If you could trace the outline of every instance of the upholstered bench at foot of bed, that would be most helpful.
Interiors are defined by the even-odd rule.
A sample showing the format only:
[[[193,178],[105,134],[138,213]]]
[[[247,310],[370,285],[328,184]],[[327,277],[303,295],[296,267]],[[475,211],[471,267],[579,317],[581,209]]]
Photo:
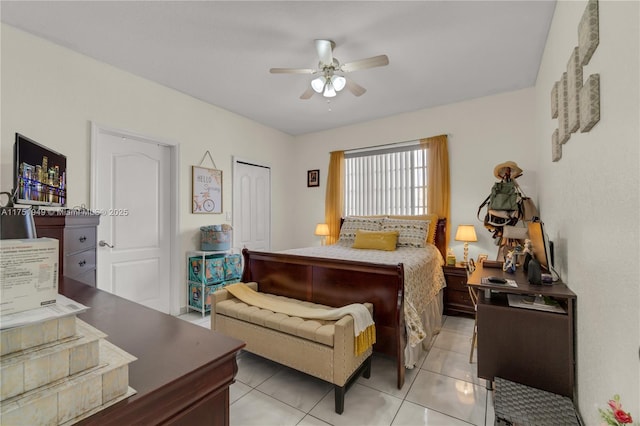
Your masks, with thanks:
[[[349,314],[336,321],[309,319],[293,317],[248,305],[235,297],[225,289],[221,289],[212,294],[211,313],[211,329],[231,336],[246,342],[245,350],[334,384],[336,413],[341,414],[344,409],[344,396],[346,391],[361,372],[364,378],[370,378],[372,349],[368,348],[363,354],[356,357],[354,347],[354,320]],[[309,307],[330,307],[274,295],[267,295],[276,299]],[[371,313],[373,307],[371,303],[364,303]],[[248,283],[255,290],[259,289],[256,283]]]

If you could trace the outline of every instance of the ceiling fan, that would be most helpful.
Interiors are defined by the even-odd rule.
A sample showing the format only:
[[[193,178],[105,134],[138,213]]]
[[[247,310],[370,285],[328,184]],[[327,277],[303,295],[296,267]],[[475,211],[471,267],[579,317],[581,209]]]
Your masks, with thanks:
[[[308,99],[312,97],[314,93],[322,93],[324,97],[334,97],[340,91],[346,87],[352,93],[356,96],[360,96],[366,92],[366,89],[351,80],[346,78],[343,74],[363,69],[389,65],[389,61],[387,55],[380,55],[343,64],[340,63],[333,55],[333,50],[336,44],[331,40],[323,40],[319,39],[314,41],[320,62],[317,69],[305,68],[271,68],[270,72],[276,74],[282,73],[297,74],[316,74],[320,73],[321,75],[311,81],[311,86],[300,97],[300,99]]]

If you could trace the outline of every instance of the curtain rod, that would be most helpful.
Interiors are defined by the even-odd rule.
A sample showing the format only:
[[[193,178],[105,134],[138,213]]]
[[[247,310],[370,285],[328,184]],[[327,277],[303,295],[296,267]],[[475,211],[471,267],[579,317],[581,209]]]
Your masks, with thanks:
[[[418,139],[416,140],[412,140],[400,142],[389,143],[380,145],[376,145],[346,150],[344,152],[345,154],[354,153],[361,151],[375,150],[403,146],[410,146],[414,144],[417,145],[421,141]]]
[[[346,150],[343,150],[345,154],[349,153],[353,153],[364,150],[370,150],[375,148],[378,149],[383,149],[389,147],[401,146],[402,145],[411,146],[412,143],[418,144],[423,139],[427,139],[433,137],[444,136],[448,136],[448,134],[443,134],[439,135],[431,136],[429,137],[410,140],[399,142],[394,142],[380,145],[376,145]]]

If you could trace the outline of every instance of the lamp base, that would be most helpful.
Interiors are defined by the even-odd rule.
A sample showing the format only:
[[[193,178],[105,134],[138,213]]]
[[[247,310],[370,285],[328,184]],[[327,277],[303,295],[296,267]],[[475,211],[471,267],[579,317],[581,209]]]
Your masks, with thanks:
[[[468,246],[469,248],[468,242],[465,242],[464,245],[464,258],[462,263],[460,263],[464,266],[466,266],[468,263]]]

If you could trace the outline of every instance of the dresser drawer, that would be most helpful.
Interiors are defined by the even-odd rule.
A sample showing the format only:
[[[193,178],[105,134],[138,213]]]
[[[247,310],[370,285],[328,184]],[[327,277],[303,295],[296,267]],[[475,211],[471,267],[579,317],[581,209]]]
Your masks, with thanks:
[[[465,274],[465,276],[451,275],[447,275],[446,278],[447,287],[453,290],[463,291],[467,292],[467,284],[466,286],[467,278]]]
[[[88,271],[96,269],[96,253],[95,248],[91,250],[88,250],[74,254],[65,256],[64,275],[73,278],[82,275]]]
[[[458,291],[447,289],[447,303],[451,304],[467,306],[470,307],[474,307],[470,296],[468,290],[462,291]]]
[[[64,246],[65,253],[73,253],[90,248],[96,247],[96,227],[80,227],[78,228],[65,228],[64,232],[65,248]]]

